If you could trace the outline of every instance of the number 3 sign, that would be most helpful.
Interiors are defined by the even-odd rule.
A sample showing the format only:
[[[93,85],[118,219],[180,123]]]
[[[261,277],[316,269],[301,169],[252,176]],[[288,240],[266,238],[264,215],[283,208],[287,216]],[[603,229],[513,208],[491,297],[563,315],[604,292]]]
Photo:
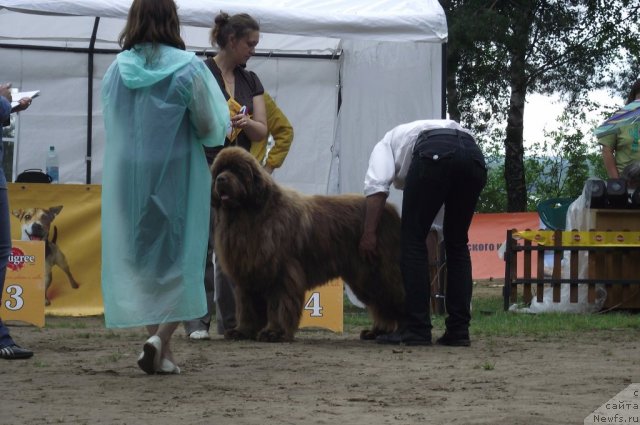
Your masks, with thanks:
[[[311,291],[306,292],[303,311],[300,326],[302,328],[325,328],[339,333],[343,332],[343,281],[340,279],[334,279],[319,287]]]
[[[9,260],[3,291],[1,295],[0,317],[4,321],[21,321],[31,323],[42,328],[45,323],[45,315],[44,311],[45,301],[44,292],[45,252],[44,241],[17,241],[12,241],[13,248]]]

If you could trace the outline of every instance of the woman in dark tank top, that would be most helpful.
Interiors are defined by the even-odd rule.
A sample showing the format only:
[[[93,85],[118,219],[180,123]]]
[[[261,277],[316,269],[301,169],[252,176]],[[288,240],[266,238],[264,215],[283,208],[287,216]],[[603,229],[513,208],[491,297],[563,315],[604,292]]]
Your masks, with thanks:
[[[255,48],[259,40],[259,25],[249,14],[238,14],[230,16],[222,11],[215,19],[214,27],[211,32],[211,42],[218,45],[220,49],[215,57],[208,58],[205,62],[213,74],[230,105],[232,132],[225,145],[234,144],[249,150],[252,141],[259,141],[267,137],[266,109],[263,97],[264,89],[257,75],[253,72],[245,69],[246,63],[255,53]]]

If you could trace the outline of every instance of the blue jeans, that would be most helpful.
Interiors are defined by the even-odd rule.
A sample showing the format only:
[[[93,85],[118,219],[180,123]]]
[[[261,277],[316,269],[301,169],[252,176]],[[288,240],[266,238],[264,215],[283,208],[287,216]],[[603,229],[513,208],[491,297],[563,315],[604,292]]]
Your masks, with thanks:
[[[468,248],[468,232],[479,196],[486,183],[487,173],[485,161],[482,153],[471,136],[466,133],[454,130],[433,130],[421,132],[417,139],[405,183],[402,209],[401,266],[406,295],[406,316],[405,329],[427,339],[431,339],[430,298],[430,285],[426,239],[434,219],[442,206],[445,206],[443,230],[447,269],[447,280],[445,304],[447,312],[446,324],[447,332],[454,336],[467,337],[470,320],[470,306],[472,291],[471,258]]]
[[[0,188],[0,301],[4,292],[4,284],[8,259],[11,252],[11,237],[9,216],[8,193],[7,188]],[[14,344],[14,342],[10,335],[7,327],[0,321],[0,349]]]

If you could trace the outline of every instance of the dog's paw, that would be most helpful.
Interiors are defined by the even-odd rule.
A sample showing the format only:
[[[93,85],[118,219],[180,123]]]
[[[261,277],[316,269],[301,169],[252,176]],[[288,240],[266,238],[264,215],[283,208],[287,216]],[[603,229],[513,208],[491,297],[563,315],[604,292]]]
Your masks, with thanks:
[[[388,334],[392,332],[392,330],[387,330],[376,327],[373,327],[375,328],[362,330],[360,334],[360,339],[363,340],[375,340],[378,336]]]
[[[249,336],[248,336],[236,328],[232,329],[230,329],[224,332],[224,339],[229,340],[243,340],[250,339]]]
[[[360,340],[375,340],[378,335],[380,334],[375,331],[369,329],[365,329],[360,332]]]
[[[264,329],[258,333],[257,337],[257,341],[264,342],[290,342],[293,338],[287,338],[283,331],[268,329]]]

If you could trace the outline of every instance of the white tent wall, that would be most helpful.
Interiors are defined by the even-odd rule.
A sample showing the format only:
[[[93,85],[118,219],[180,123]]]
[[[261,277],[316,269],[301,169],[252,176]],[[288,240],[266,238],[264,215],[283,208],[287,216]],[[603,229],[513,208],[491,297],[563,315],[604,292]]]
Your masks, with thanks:
[[[178,0],[184,36],[189,50],[201,53],[209,49],[208,28],[218,10],[234,13],[248,11],[260,21],[262,31],[258,52],[268,55],[251,58],[247,66],[256,72],[294,125],[295,139],[285,165],[274,175],[279,182],[307,193],[335,193],[360,192],[370,149],[392,126],[415,119],[440,117],[441,99],[441,42],[446,41],[446,20],[437,0],[412,0],[400,2],[388,0],[277,1],[266,10],[261,0],[236,2],[193,0]],[[10,81],[23,90],[41,90],[41,96],[19,118],[17,172],[29,168],[43,168],[47,147],[54,143],[61,159],[61,182],[85,182],[87,139],[88,46],[96,16],[100,18],[95,47],[99,49],[117,49],[116,38],[124,23],[131,0],[85,0],[81,2],[52,1],[0,0],[0,81]],[[101,183],[104,134],[100,101],[100,81],[115,55],[98,52],[93,55],[93,94],[91,183]],[[8,47],[11,45],[86,49],[81,52]],[[84,16],[55,16],[42,13],[88,15]],[[337,108],[339,87],[342,101],[340,113]],[[392,194],[392,201],[398,203],[398,197]]]
[[[418,119],[441,118],[441,66],[442,46],[437,44],[423,43],[372,42],[356,40],[346,40],[342,45],[343,50],[341,71],[342,103],[336,133],[336,139],[329,183],[329,193],[362,193],[364,176],[368,166],[369,155],[375,144],[394,126]],[[392,189],[389,201],[401,207],[401,193]]]
[[[14,173],[31,168],[44,168],[46,155],[50,144],[55,146],[61,161],[60,178],[62,182],[84,183],[86,174],[87,106],[88,102],[87,89],[87,54],[64,52],[46,52],[35,50],[0,49],[2,60],[1,80],[12,82],[13,86],[25,90],[40,90],[41,94],[26,112],[20,113],[16,137],[17,145],[14,149],[16,160]],[[104,139],[99,99],[100,81],[104,72],[114,56],[104,57],[97,55],[95,59],[94,92],[94,108],[92,154],[98,161],[99,165],[93,174],[93,182],[100,183],[102,150]]]
[[[334,129],[336,125],[337,113],[338,70],[339,64],[338,59],[299,59],[254,57],[248,63],[248,67],[258,74],[265,88],[274,98],[278,105],[289,119],[294,129],[294,140],[283,166],[274,172],[274,177],[279,183],[309,194],[326,194],[327,181],[331,159],[331,148],[334,141]]]
[[[17,137],[18,145],[14,150],[17,159],[15,168],[17,172],[31,168],[44,168],[48,147],[54,144],[60,158],[60,182],[84,183],[86,175],[87,103],[87,54],[51,51],[0,49],[3,64],[1,78],[24,90],[39,89],[41,93],[28,110],[20,115]],[[307,193],[325,193],[331,157],[331,148],[337,113],[337,84],[339,63],[337,59],[273,58],[253,57],[248,66],[260,75],[266,90],[271,93],[295,127],[295,141],[282,169],[276,171],[275,177],[281,183]],[[96,54],[94,58],[91,183],[101,184],[102,178],[102,160],[104,132],[100,94],[101,79],[116,55]],[[11,66],[4,66],[5,58]]]

